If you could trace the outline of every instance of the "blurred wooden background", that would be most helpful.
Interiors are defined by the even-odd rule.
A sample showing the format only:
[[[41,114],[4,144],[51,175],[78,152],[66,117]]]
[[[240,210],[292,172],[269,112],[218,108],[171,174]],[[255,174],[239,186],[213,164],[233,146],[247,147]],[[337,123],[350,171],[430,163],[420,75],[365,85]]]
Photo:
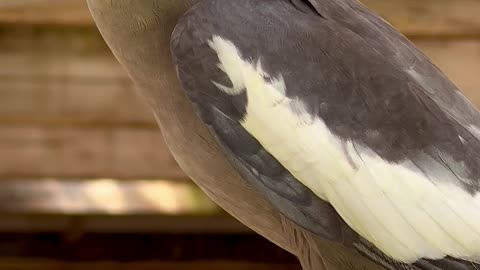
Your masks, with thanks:
[[[132,84],[110,53],[96,30],[83,0],[1,0],[0,8],[0,177],[4,179],[21,177],[106,178],[152,178],[185,179],[185,175],[179,169],[163,144],[153,118],[132,88]],[[364,0],[368,5],[390,21],[409,37],[443,69],[476,104],[480,104],[480,95],[477,90],[480,84],[480,0]]]
[[[104,268],[105,263],[91,262],[79,262],[71,265],[50,256],[39,263],[10,258],[26,247],[44,247],[34,235],[38,233],[62,233],[69,239],[78,239],[78,235],[93,233],[200,233],[235,234],[242,240],[251,232],[226,215],[199,192],[189,181],[176,164],[163,143],[152,116],[134,90],[131,82],[111,54],[96,29],[83,0],[0,0],[0,186],[0,258],[0,269],[25,269]],[[466,94],[476,105],[480,105],[480,0],[364,0],[363,2],[384,17],[416,43]],[[272,258],[269,254],[252,259],[258,263],[238,263],[231,269],[291,269],[297,267],[287,255],[277,255],[276,260],[288,263],[281,267],[272,263],[258,264]],[[191,264],[176,265],[177,269],[224,269],[227,263],[218,261],[229,257],[215,257],[216,263]],[[10,240],[13,247],[3,245],[2,233],[13,233],[30,236],[29,240]],[[172,269],[173,265],[141,263],[138,269]],[[271,251],[275,248],[264,243],[261,238],[254,238],[250,244],[261,246]],[[129,264],[109,263],[109,267],[117,269],[137,269]],[[217,251],[229,245],[217,243]],[[76,243],[85,248],[90,247],[82,241]],[[106,250],[112,242],[105,239]],[[10,259],[2,259],[4,252]]]

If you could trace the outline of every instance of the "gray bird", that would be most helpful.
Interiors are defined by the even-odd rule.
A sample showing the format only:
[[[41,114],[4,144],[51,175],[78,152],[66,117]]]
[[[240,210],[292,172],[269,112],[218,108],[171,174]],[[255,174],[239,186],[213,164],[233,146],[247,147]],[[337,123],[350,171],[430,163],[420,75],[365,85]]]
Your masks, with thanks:
[[[402,35],[386,22],[355,0],[88,0],[90,9],[103,36],[119,61],[126,69],[153,110],[166,141],[180,166],[214,201],[242,222],[278,245],[296,255],[305,269],[477,269],[480,258],[480,198],[479,193],[480,159],[480,114],[454,84]]]

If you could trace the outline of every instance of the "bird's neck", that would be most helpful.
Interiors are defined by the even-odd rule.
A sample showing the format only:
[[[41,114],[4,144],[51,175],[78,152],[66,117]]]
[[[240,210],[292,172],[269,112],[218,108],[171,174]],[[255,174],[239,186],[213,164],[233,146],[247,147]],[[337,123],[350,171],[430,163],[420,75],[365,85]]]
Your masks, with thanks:
[[[113,2],[98,0],[88,0],[89,7],[99,28],[101,33],[117,59],[124,66],[140,92],[151,106],[160,122],[172,121],[172,113],[186,102],[183,91],[181,91],[171,59],[170,48],[170,36],[178,20],[196,0],[164,0],[160,1],[150,0],[118,0]],[[125,6],[129,6],[129,15],[125,15]]]

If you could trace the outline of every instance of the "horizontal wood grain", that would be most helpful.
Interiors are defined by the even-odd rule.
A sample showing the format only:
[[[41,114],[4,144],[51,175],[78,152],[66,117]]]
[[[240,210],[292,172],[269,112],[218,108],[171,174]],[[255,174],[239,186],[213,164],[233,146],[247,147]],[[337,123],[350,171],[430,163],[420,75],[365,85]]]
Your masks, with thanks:
[[[49,77],[39,78],[23,77],[19,78],[5,77],[0,83],[0,125],[24,125],[106,127],[119,126],[142,127],[153,129],[157,129],[153,116],[146,105],[136,92],[129,80],[111,80],[93,81],[71,78],[61,78]]]
[[[94,29],[80,27],[36,27],[22,26],[5,29],[0,32],[0,106],[0,125],[42,125],[65,126],[129,126],[156,129],[153,117],[141,97],[136,94],[133,86],[127,75],[111,54],[98,34]],[[471,98],[476,105],[480,106],[480,78],[477,74],[480,69],[480,39],[452,40],[426,39],[414,39],[415,43]]]
[[[0,232],[36,233],[43,232],[62,232],[71,233],[75,231],[83,233],[213,233],[251,233],[250,230],[228,215],[215,204],[191,181],[165,180],[154,179],[148,180],[133,180],[124,181],[113,179],[82,179],[78,180],[54,178],[45,178],[41,179],[14,179],[1,181],[0,198]]]
[[[24,213],[16,214],[0,213],[0,233],[62,233],[69,234],[73,236],[86,233],[117,233],[121,234],[126,233],[138,234],[147,233],[159,233],[192,234],[204,233],[213,234],[253,234],[251,230],[232,217],[226,214],[210,215],[177,216],[156,214],[94,214],[82,214],[60,213],[55,214],[33,213],[28,214]]]
[[[163,263],[173,265],[196,264],[200,267],[206,263],[218,263],[234,265],[240,263],[275,265],[286,264],[290,265],[298,264],[298,260],[291,254],[258,235],[251,233],[194,233],[183,234],[173,233],[88,233],[77,235],[59,232],[51,232],[49,233],[25,233],[17,234],[0,233],[0,264],[8,260],[22,262],[36,262],[41,265],[46,261],[69,264],[74,263],[96,263],[99,267],[94,269],[110,269],[100,267],[103,263],[108,268],[108,263],[119,262],[124,265],[139,266],[145,266],[147,262],[158,264]],[[18,269],[16,268],[1,268],[0,269]],[[85,265],[86,269],[93,269]]]
[[[56,214],[79,215],[137,215],[142,214],[172,216],[203,216],[219,215],[223,213],[192,181],[165,180],[154,179],[148,180],[137,180],[121,181],[113,179],[92,179],[72,180],[52,178],[28,179],[5,180],[1,182],[0,197],[0,214]]]
[[[33,259],[27,260],[19,258],[13,258],[9,259],[0,259],[0,269],[30,270],[73,270],[96,269],[108,270],[112,269],[119,270],[201,270],[282,270],[301,270],[300,266],[296,264],[269,264],[253,263],[234,261],[215,261],[193,262],[133,262],[127,263],[123,262],[66,262],[37,259]]]
[[[96,31],[89,27],[56,26],[52,27],[17,26],[10,28],[0,28],[0,115],[0,177],[103,177],[126,178],[186,178],[174,161],[162,141],[161,136],[150,112],[140,97],[136,95],[132,84],[122,68],[113,57]],[[445,40],[437,39],[414,39],[415,43],[457,84],[476,105],[480,107],[480,39]]]
[[[123,79],[127,78],[126,74],[114,58],[97,30],[93,27],[57,26],[15,25],[0,26],[0,77],[29,77],[36,78],[44,76],[59,78],[72,77],[76,79],[96,80]]]
[[[361,0],[368,6],[384,17],[401,31],[409,35],[480,35],[480,1],[474,0]],[[85,25],[92,25],[93,23],[84,0],[2,0],[0,3],[0,22],[19,23]]]
[[[388,21],[404,34],[412,36],[445,36],[449,37],[474,36],[480,36],[480,18],[478,15],[480,11],[480,1],[476,0],[378,0],[360,0],[365,4]]]
[[[154,128],[153,117],[141,98],[135,93],[132,83],[125,72],[112,55],[99,35],[93,28],[71,27],[52,27],[19,26],[15,27],[0,29],[0,105],[0,125],[20,123],[37,124],[80,125],[107,125],[121,124],[142,125],[147,124]]]
[[[0,3],[0,22],[21,23],[48,24],[60,24],[79,25],[92,24],[93,22],[85,0],[2,0]]]
[[[23,179],[2,181],[0,192],[0,213],[20,214],[21,213],[85,215],[128,215],[143,214],[173,216],[209,216],[223,213],[199,188],[190,181],[164,180],[151,179],[147,180],[133,180],[125,181],[110,179],[64,180],[55,178],[27,180]]]
[[[186,177],[177,165],[164,143],[158,130],[127,128],[93,128],[85,129],[81,128],[43,127],[0,127],[0,178],[25,177],[101,178],[152,179],[158,178],[169,179],[185,179]]]
[[[479,74],[480,70],[480,40],[475,39],[458,41],[454,40],[445,41],[431,40],[414,40],[417,46],[444,72],[475,105],[480,109],[480,78]]]

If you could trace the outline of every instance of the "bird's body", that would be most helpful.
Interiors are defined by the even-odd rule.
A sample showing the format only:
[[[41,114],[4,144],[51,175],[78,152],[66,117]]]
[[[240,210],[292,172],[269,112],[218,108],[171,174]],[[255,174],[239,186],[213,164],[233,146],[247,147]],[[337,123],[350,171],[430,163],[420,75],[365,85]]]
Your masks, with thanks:
[[[90,6],[106,40],[148,98],[155,111],[166,140],[183,169],[224,208],[249,226],[276,243],[296,254],[306,268],[361,269],[474,269],[480,256],[480,200],[478,196],[480,171],[478,154],[480,115],[451,82],[422,54],[392,27],[354,0],[201,0],[182,15],[189,5],[159,0],[137,5],[143,16],[127,16],[121,6],[128,0],[116,4],[90,0]],[[119,27],[128,23],[122,16],[129,19],[136,29],[122,33]],[[171,51],[174,57],[172,64],[169,55],[169,40],[172,33]],[[174,65],[183,89],[176,83]]]

